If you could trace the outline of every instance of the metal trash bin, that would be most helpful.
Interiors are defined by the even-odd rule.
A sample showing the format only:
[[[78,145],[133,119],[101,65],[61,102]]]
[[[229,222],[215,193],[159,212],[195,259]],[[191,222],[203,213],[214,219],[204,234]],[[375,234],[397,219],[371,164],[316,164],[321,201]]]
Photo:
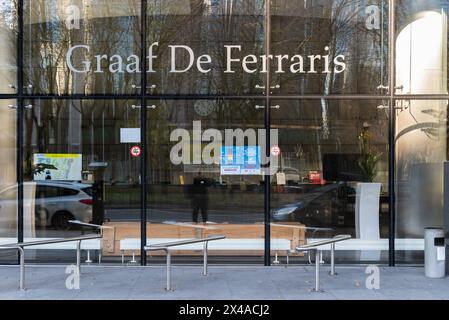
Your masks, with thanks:
[[[445,236],[443,228],[425,228],[425,273],[426,277],[433,278],[445,278]]]

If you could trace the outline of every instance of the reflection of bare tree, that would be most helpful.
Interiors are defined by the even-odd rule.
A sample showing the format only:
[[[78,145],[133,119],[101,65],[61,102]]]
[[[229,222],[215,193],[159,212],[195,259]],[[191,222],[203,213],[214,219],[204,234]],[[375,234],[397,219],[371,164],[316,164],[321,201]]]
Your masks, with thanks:
[[[67,5],[75,3],[56,1],[30,0],[26,2],[24,17],[25,21],[24,43],[25,61],[25,79],[26,83],[32,84],[36,93],[68,94],[75,93],[132,93],[131,85],[140,83],[138,74],[104,72],[96,74],[94,69],[86,75],[72,74],[65,62],[67,52],[70,47],[78,44],[91,45],[92,51],[88,54],[81,54],[75,55],[75,62],[79,65],[86,60],[92,60],[94,55],[98,54],[111,56],[115,54],[126,56],[140,52],[140,1],[135,0],[98,2],[80,7],[81,11],[80,28],[69,29],[66,23],[67,18],[64,12]]]
[[[93,54],[122,54],[127,56],[135,51],[140,52],[140,1],[135,0],[121,1],[114,1],[114,5],[91,4],[83,8],[79,29],[69,29],[63,15],[65,6],[69,4],[58,1],[25,1],[24,61],[25,69],[25,84],[32,84],[34,93],[70,94],[77,93],[122,93],[131,92],[131,84],[138,84],[138,75],[126,74],[114,74],[107,72],[96,75],[93,71],[86,75],[73,74],[68,68],[64,60],[69,47],[79,44],[91,45],[93,51],[86,55],[75,56],[75,62],[93,59]],[[26,174],[31,172],[32,155],[34,151],[45,152],[61,152],[58,146],[68,146],[70,142],[63,133],[69,124],[64,119],[68,119],[67,101],[57,100],[52,100],[50,105],[39,101],[34,102],[34,107],[25,114],[25,125],[26,129],[25,144]],[[92,118],[93,112],[105,112],[106,106],[96,105],[90,103],[88,108],[80,102],[80,108],[81,118]]]
[[[304,58],[304,63],[308,64],[308,57],[319,54],[324,55],[326,45],[329,49],[330,63],[330,71],[334,68],[332,57],[344,54],[347,68],[344,74],[326,73],[322,74],[324,64],[317,67],[317,74],[293,74],[289,73],[279,74],[273,73],[273,83],[280,84],[282,92],[289,93],[328,94],[369,93],[379,93],[376,87],[387,82],[388,77],[386,65],[388,49],[387,44],[388,38],[383,35],[386,24],[382,24],[379,30],[366,28],[366,1],[352,0],[319,0],[304,2],[296,2],[288,0],[274,0],[272,4],[271,30],[272,36],[272,54],[301,54]],[[322,130],[314,137],[316,146],[319,150],[311,154],[322,154],[321,145],[332,138],[332,130],[339,130],[341,120],[354,111],[353,107],[345,103],[345,108],[330,109],[328,100],[322,99],[320,104],[321,112],[318,119],[321,123]],[[387,21],[386,1],[379,0],[369,4],[378,6],[380,14],[380,20]],[[341,142],[335,141],[336,149]],[[335,119],[331,116],[337,112]]]
[[[2,47],[0,51],[1,60],[0,63],[0,93],[9,93],[14,91],[7,86],[11,85],[16,85],[17,71],[17,55],[15,54],[16,50],[17,39],[18,21],[17,0],[0,0],[0,40]]]
[[[109,162],[111,166],[111,174],[116,173],[120,174],[123,168],[113,169],[120,163],[125,162],[129,154],[128,150],[125,145],[119,143],[119,133],[121,127],[139,127],[139,109],[132,109],[132,104],[125,101],[87,100],[35,100],[32,109],[27,110],[24,115],[25,123],[24,151],[26,160],[25,167],[25,174],[26,178],[32,178],[32,162],[34,153],[81,153],[86,164],[93,161]]]
[[[263,37],[264,11],[263,2],[255,0],[239,2],[234,0],[214,2],[194,0],[163,1],[149,1],[149,32],[148,43],[159,42],[158,58],[156,68],[158,73],[149,76],[150,83],[158,85],[158,91],[166,93],[217,94],[234,94],[251,92],[255,84],[261,84],[258,74],[249,75],[242,72],[241,68],[236,68],[236,74],[225,74],[226,65],[224,45],[237,44],[242,46],[242,52],[236,55],[240,57],[249,54],[263,55],[264,42]],[[172,44],[182,44],[190,46],[197,55],[207,54],[212,57],[211,71],[205,75],[193,69],[183,74],[171,74],[167,72],[170,66],[168,46]],[[183,55],[177,62],[181,66],[187,66],[187,56]]]
[[[367,17],[366,10],[367,6],[366,1],[356,0],[322,0],[310,1],[306,5],[287,0],[273,0],[272,35],[272,46],[274,54],[302,54],[305,58],[309,55],[324,54],[324,47],[329,46],[329,56],[344,55],[347,63],[347,69],[344,75],[326,74],[321,74],[322,66],[317,75],[309,74],[305,75],[285,74],[279,75],[277,80],[281,82],[284,92],[295,93],[321,93],[328,94],[351,93],[376,93],[378,84],[385,83],[387,76],[383,71],[386,67],[385,63],[387,55],[387,37],[383,37],[382,30],[386,28],[386,24],[382,25],[380,30],[372,29],[368,30],[365,25]],[[386,1],[379,0],[371,3],[378,6],[383,21],[387,21]],[[331,70],[334,68],[331,60]],[[380,79],[382,74],[385,79]]]

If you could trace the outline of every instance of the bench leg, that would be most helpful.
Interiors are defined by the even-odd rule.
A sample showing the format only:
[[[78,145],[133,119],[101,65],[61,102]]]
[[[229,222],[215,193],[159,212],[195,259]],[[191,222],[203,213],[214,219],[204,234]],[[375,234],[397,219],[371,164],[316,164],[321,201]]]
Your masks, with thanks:
[[[208,242],[204,242],[203,247],[203,275],[206,276],[208,275]]]
[[[87,258],[85,262],[86,263],[90,264],[91,262],[92,264],[92,260],[90,258],[90,250],[87,250]]]
[[[18,250],[19,250],[20,262],[20,273],[19,286],[20,290],[25,290],[25,251],[23,248],[19,247]]]
[[[167,291],[171,290],[171,254],[170,250],[167,250],[166,253],[166,289]]]
[[[276,250],[275,254],[275,258],[273,262],[273,264],[277,264],[276,265],[280,263],[278,259],[278,254]]]
[[[131,259],[130,263],[137,263],[135,256],[135,251],[132,251],[132,261]]]
[[[320,289],[320,250],[316,249],[315,252],[315,287],[313,291],[316,292],[322,292]]]

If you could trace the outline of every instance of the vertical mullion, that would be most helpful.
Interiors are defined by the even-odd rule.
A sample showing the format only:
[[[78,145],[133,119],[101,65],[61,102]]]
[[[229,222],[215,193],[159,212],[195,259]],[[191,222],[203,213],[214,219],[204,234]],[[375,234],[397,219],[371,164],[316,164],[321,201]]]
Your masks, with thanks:
[[[23,182],[24,178],[23,173],[23,129],[23,104],[24,106],[23,93],[24,84],[23,77],[23,28],[24,0],[19,0],[17,8],[18,20],[17,54],[17,105],[18,105],[16,117],[16,161],[17,191],[17,203],[18,213],[17,220],[18,242],[23,242],[24,238],[23,229],[24,222],[23,215]]]
[[[395,226],[396,222],[395,179],[395,160],[396,148],[395,144],[396,124],[395,102],[394,98],[395,92],[395,34],[395,0],[389,0],[389,25],[388,29],[389,31],[389,50],[388,48],[389,56],[389,90],[390,97],[389,102],[390,106],[389,121],[389,149],[390,147],[389,156],[389,201],[389,266],[395,266]]]
[[[270,174],[271,170],[269,168],[265,168],[264,199],[264,218],[265,224],[264,235],[265,239],[264,254],[264,266],[271,266],[271,258],[270,254],[271,250],[270,214],[271,206],[270,200],[271,189]],[[270,147],[271,143],[270,134],[270,95],[270,72],[271,74],[269,58],[267,61],[267,68],[265,89],[266,93],[265,112],[264,123],[265,121],[266,139],[265,144],[266,146],[265,151],[267,159],[270,159]],[[266,55],[270,56],[270,46],[271,12],[270,8],[271,4],[271,0],[265,0],[265,46]],[[271,162],[269,161],[269,166],[271,166]]]
[[[141,265],[146,265],[146,254],[144,247],[146,244],[147,235],[146,234],[147,230],[146,226],[147,216],[146,212],[147,204],[147,152],[146,129],[146,120],[147,116],[146,99],[145,97],[147,84],[146,73],[147,68],[146,53],[146,43],[147,11],[147,0],[141,0],[141,59],[143,67],[141,74],[141,113],[140,117],[141,135],[141,146],[142,150],[141,163],[141,180],[141,234]]]

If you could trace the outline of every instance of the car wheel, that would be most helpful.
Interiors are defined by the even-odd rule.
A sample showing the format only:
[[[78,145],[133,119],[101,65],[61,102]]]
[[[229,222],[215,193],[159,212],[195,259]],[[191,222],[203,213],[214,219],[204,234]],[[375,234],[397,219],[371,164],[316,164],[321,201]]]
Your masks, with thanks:
[[[57,212],[53,215],[52,220],[52,225],[58,230],[66,230],[70,229],[71,225],[69,221],[74,219],[73,215],[69,212]]]

